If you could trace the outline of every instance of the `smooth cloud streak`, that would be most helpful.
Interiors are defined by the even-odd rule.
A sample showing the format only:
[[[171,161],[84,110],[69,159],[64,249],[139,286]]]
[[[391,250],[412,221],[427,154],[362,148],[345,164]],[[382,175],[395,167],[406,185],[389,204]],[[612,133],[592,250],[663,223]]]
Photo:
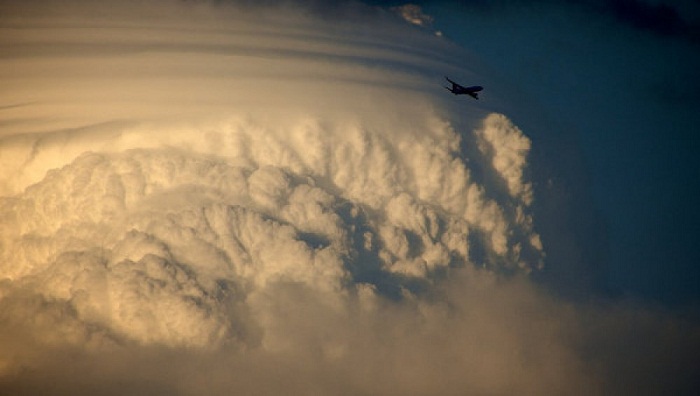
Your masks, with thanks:
[[[14,393],[110,393],[114,381],[125,381],[133,391],[192,394],[256,391],[263,393],[463,393],[565,393],[572,388],[599,392],[616,384],[584,359],[578,342],[598,344],[597,334],[575,326],[593,315],[550,300],[521,277],[541,267],[546,253],[530,210],[534,197],[527,169],[531,140],[505,116],[477,107],[455,110],[430,79],[457,68],[450,62],[456,48],[407,25],[391,14],[309,15],[290,5],[264,8],[154,2],[128,7],[79,4],[56,10],[42,5],[3,13],[3,47],[10,49],[1,63],[3,129],[0,142],[0,275],[1,386]],[[597,321],[616,329],[628,326],[606,315]],[[686,338],[661,332],[671,346]]]

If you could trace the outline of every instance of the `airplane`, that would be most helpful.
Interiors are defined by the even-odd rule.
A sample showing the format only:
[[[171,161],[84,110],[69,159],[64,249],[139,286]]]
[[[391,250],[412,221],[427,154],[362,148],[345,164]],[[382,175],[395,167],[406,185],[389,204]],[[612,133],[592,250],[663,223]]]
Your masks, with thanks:
[[[445,76],[446,80],[452,84],[452,88],[444,87],[455,95],[466,94],[478,100],[477,92],[482,91],[483,87],[479,86],[475,86],[465,87],[451,80]]]

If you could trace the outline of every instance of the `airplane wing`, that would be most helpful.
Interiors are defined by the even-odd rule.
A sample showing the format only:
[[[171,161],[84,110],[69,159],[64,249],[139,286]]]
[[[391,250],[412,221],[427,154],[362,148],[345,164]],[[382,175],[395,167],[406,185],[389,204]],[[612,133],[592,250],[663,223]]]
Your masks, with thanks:
[[[446,80],[450,83],[452,84],[454,90],[456,88],[463,89],[464,87],[448,78],[449,77],[445,76]]]

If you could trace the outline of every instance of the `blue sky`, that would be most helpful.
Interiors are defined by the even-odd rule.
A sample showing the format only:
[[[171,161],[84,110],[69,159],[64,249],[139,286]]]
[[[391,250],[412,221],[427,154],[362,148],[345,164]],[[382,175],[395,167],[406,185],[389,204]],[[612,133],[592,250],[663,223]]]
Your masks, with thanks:
[[[571,226],[580,228],[581,241],[588,253],[586,260],[596,289],[617,295],[628,294],[672,304],[687,304],[700,298],[700,253],[694,244],[700,237],[700,212],[696,198],[700,192],[700,169],[697,156],[700,95],[698,5],[691,2],[648,3],[640,1],[597,2],[593,1],[552,2],[548,1],[457,2],[437,1],[418,1],[425,13],[434,18],[432,27],[471,52],[511,89],[524,94],[527,103],[512,103],[525,114],[513,115],[516,122],[524,122],[526,132],[551,160],[548,166],[572,169],[551,171],[566,179],[564,185],[584,205],[591,195],[592,207],[580,207],[579,218],[572,221]],[[560,149],[563,142],[577,147],[566,156],[581,154],[580,162],[553,152]],[[552,279],[565,287],[574,286],[560,273]],[[537,112],[540,120],[527,125],[528,111]],[[549,271],[558,271],[550,267],[567,267],[550,256]],[[488,86],[481,99],[489,101]]]

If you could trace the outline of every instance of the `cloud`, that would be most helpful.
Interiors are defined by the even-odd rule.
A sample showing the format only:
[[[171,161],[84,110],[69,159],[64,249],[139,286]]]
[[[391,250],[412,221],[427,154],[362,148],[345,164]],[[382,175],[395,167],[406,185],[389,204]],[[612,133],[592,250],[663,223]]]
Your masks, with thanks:
[[[287,4],[263,7],[157,2],[129,7],[74,3],[59,9],[31,5],[14,8],[0,22],[12,34],[1,39],[12,50],[2,64],[2,79],[12,93],[0,96],[5,129],[0,138],[0,305],[0,389],[13,394],[209,393],[437,393],[565,393],[575,388],[597,393],[619,385],[606,375],[606,354],[595,350],[608,339],[582,325],[591,317],[598,325],[624,333],[636,324],[664,339],[669,350],[678,351],[697,327],[664,319],[682,329],[677,333],[658,330],[653,322],[632,317],[630,325],[618,322],[614,315],[561,302],[537,289],[525,274],[540,271],[548,244],[538,236],[528,158],[532,142],[507,116],[476,107],[456,110],[432,80],[453,66],[453,45],[377,13],[321,16]],[[623,346],[614,356],[633,373],[635,365],[622,357],[631,347]]]
[[[429,15],[425,14],[422,10],[420,6],[413,4],[405,4],[405,5],[394,7],[393,10],[399,14],[403,19],[412,24],[419,26],[429,26],[433,23],[433,18]]]

